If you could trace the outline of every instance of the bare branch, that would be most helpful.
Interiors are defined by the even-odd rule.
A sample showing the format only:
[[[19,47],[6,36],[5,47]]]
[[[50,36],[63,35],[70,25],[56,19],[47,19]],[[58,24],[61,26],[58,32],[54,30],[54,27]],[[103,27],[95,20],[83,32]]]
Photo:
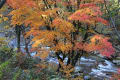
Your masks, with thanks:
[[[107,7],[106,0],[104,0],[105,7],[108,13],[110,19],[112,23],[112,27],[114,27],[116,33],[119,39],[120,39],[120,35],[116,27],[116,25],[113,19],[110,14],[110,12]]]

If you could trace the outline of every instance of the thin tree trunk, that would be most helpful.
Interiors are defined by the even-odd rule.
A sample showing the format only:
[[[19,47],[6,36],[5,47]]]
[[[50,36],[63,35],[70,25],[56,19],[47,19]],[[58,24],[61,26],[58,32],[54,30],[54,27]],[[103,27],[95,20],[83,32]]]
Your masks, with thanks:
[[[116,33],[119,39],[120,39],[120,34],[117,29],[116,26],[116,25],[113,19],[110,14],[110,11],[108,9],[106,0],[104,0],[104,4],[107,12],[108,12],[108,15],[112,24],[110,25],[113,27],[114,27]]]
[[[16,34],[17,38],[17,52],[20,52],[21,50],[20,42],[21,44],[20,39],[21,33],[20,26],[16,26],[15,29]]]
[[[57,51],[56,55],[59,61],[60,60],[62,62],[63,62],[66,56],[64,54],[62,59],[62,57],[60,57],[60,55]],[[58,67],[57,72],[59,72],[61,68],[62,67],[60,63],[59,63]]]
[[[29,46],[29,42],[26,38],[25,40],[25,49],[28,56],[31,57],[28,46]]]

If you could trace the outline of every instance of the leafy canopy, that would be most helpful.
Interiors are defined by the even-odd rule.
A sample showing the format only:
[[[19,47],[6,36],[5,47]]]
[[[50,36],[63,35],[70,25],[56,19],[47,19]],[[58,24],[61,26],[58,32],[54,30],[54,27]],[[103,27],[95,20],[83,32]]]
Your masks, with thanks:
[[[27,32],[25,37],[31,36],[33,37],[32,41],[33,43],[32,47],[32,51],[36,51],[38,52],[37,56],[39,56],[43,59],[44,59],[48,56],[51,51],[54,51],[61,65],[64,72],[67,73],[63,68],[72,65],[73,67],[82,52],[88,53],[94,51],[98,51],[104,56],[110,57],[113,53],[114,55],[115,49],[111,46],[113,45],[109,42],[109,38],[102,35],[98,33],[95,33],[95,30],[96,26],[100,24],[109,25],[109,24],[106,20],[102,18],[102,14],[100,4],[102,4],[105,2],[102,0],[80,0],[82,1],[76,0],[7,0],[7,4],[13,9],[9,14],[11,17],[11,25],[15,26],[19,25],[23,25],[30,28],[31,29]],[[60,57],[60,54],[66,57],[68,57],[68,61],[66,66],[64,63],[64,58]],[[74,70],[70,67],[73,70],[69,70],[72,72]],[[60,6],[63,5],[62,7]],[[50,48],[45,48],[48,47]]]

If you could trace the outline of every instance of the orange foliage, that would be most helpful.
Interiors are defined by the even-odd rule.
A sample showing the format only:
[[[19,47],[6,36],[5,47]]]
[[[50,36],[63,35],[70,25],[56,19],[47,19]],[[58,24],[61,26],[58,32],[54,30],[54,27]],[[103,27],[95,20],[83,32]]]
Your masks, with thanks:
[[[90,43],[85,43],[79,42],[75,43],[75,45],[74,49],[77,50],[77,49],[80,50],[84,50],[88,52],[94,51],[98,51],[104,56],[110,57],[110,56],[114,54],[115,50],[112,46],[112,45],[108,40],[110,39],[101,35],[96,35],[94,36],[90,39]]]
[[[37,52],[37,53],[34,57],[38,56],[42,59],[46,59],[49,55],[49,53],[53,52],[56,53],[57,58],[58,58],[60,70],[61,72],[65,73],[68,78],[71,77],[71,72],[75,71],[74,70],[74,67],[77,61],[80,57],[82,52],[88,53],[94,51],[98,51],[104,56],[110,57],[110,56],[114,54],[115,50],[112,46],[112,45],[108,40],[110,39],[106,37],[105,36],[96,34],[95,30],[92,28],[95,26],[99,23],[106,25],[110,24],[100,16],[102,16],[101,8],[97,5],[105,2],[102,0],[7,0],[7,4],[13,9],[9,14],[11,17],[11,25],[15,26],[18,25],[22,25],[26,27],[29,27],[29,31],[25,33],[25,38],[32,36],[32,41],[31,39],[32,44],[32,48],[30,52]],[[40,72],[42,68],[46,68],[46,66],[42,66],[41,64],[38,64],[37,67],[40,67],[37,72]],[[64,61],[64,57],[68,57],[67,65]],[[95,36],[89,36],[90,33],[94,35]],[[79,77],[78,77],[78,78],[82,79]]]
[[[57,18],[53,20],[53,27],[54,27],[60,31],[58,32],[63,32],[67,34],[71,33],[69,32],[74,32],[75,30],[73,24],[72,24],[69,22],[59,18]]]
[[[100,22],[106,25],[108,25],[108,22],[99,16],[103,15],[102,14],[101,10],[100,12],[100,7],[96,6],[96,4],[92,3],[84,3],[86,4],[82,4],[80,5],[80,9],[78,10],[70,16],[69,17],[68,19],[71,20],[77,20],[81,22],[94,25],[95,24]]]
[[[109,38],[99,35],[96,35],[91,38],[91,42],[89,44],[85,44],[85,45],[84,49],[89,52],[92,51],[98,51],[104,56],[110,57],[113,53],[114,55],[115,50],[112,46],[112,45],[109,41],[108,43]]]
[[[77,50],[75,49],[83,50],[89,52],[98,50],[102,55],[110,57],[114,52],[115,51],[110,42],[108,42],[108,38],[104,37],[105,36],[97,35],[93,36],[90,40],[92,42],[88,43],[84,41],[86,40],[79,41],[75,40],[77,39],[73,37],[76,36],[83,36],[84,38],[84,35],[75,34],[78,33],[82,33],[77,30],[82,25],[84,26],[82,23],[89,25],[94,25],[98,23],[101,23],[106,25],[109,23],[101,17],[102,15],[102,13],[100,7],[97,5],[103,3],[103,0],[81,0],[80,5],[78,5],[77,4],[77,0],[61,1],[63,0],[45,0],[46,2],[43,0],[7,0],[7,4],[14,9],[10,12],[10,15],[12,15],[11,20],[11,25],[15,26],[18,25],[23,25],[27,27],[30,26],[30,31],[27,32],[25,37],[31,36],[32,35],[33,37],[32,42],[34,42],[32,46],[35,49],[33,50],[37,50],[39,54],[36,56],[41,56],[41,58],[45,58],[49,55],[50,51],[54,51],[57,52],[62,51],[60,52],[67,53],[72,52],[72,50]],[[55,5],[57,5],[58,4],[65,4],[64,6],[65,8],[70,7],[68,6],[74,7],[75,12],[70,11],[65,9]],[[79,23],[77,22],[78,20],[81,25],[76,26],[73,22],[74,21],[77,23],[75,24]],[[49,47],[49,49],[45,49],[45,47]],[[77,5],[78,6],[80,8],[76,9]],[[88,30],[84,31],[82,32],[88,32]],[[70,15],[68,18],[67,15]]]
[[[15,9],[21,8],[23,6],[31,7],[35,7],[36,6],[34,1],[32,0],[7,0],[7,4],[11,7]]]

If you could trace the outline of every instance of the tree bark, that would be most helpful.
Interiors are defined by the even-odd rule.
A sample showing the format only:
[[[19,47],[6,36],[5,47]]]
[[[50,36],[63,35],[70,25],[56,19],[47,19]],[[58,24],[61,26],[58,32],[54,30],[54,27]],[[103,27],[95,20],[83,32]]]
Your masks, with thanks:
[[[30,41],[27,39],[25,39],[25,49],[28,56],[31,57],[29,50],[29,46],[28,48]]]
[[[17,52],[20,52],[21,51],[20,42],[21,44],[20,40],[21,32],[20,26],[16,26],[15,29],[16,34],[17,38]]]
[[[61,56],[60,58],[60,53],[57,52],[56,54],[58,61],[59,59],[62,63],[63,62],[66,56],[63,54],[63,59]],[[59,72],[61,67],[62,67],[60,63],[59,63],[58,67],[57,72]]]

